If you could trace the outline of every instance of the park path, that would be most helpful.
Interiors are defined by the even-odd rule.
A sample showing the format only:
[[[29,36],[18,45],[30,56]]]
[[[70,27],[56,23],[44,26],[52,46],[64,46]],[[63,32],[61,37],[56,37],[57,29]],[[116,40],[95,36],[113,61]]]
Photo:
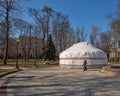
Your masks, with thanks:
[[[0,91],[0,96],[120,96],[120,77],[114,76],[110,76],[103,74],[97,70],[89,69],[88,71],[84,72],[83,70],[79,69],[63,69],[59,67],[50,67],[46,68],[40,68],[26,69],[23,71],[6,76],[7,77],[0,78],[0,86],[1,84]]]

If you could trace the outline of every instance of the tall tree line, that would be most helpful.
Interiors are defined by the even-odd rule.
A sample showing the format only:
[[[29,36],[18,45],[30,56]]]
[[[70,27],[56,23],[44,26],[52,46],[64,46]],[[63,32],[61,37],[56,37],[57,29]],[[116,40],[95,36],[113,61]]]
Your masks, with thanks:
[[[71,27],[70,22],[68,16],[63,14],[59,12],[54,11],[52,8],[46,6],[41,9],[28,8],[30,14],[34,19],[36,23],[36,24],[39,28],[39,31],[42,33],[40,34],[43,41],[43,52],[45,48],[45,40],[49,37],[47,36],[51,34],[53,38],[56,48],[60,53],[62,51],[74,43],[74,33],[72,28]]]
[[[30,23],[23,18],[21,19],[14,16],[19,8],[18,7],[19,4],[21,3],[20,0],[1,0],[0,3],[0,51],[2,51],[3,57],[3,64],[7,64],[6,60],[8,56],[9,50],[10,52],[9,45],[9,41],[17,36],[19,37],[21,42],[22,48],[22,52],[25,53],[26,53],[24,57],[26,61],[26,55],[28,56],[27,58],[29,61],[31,50],[32,52],[32,37],[34,37],[37,39],[36,40],[35,44],[38,45],[38,39],[41,39],[42,43],[42,47],[41,45],[43,51],[42,55],[44,55],[45,48],[46,46],[46,42],[49,35],[51,35],[53,41],[55,45],[57,53],[58,52],[60,52],[71,46],[71,45],[75,43],[87,41],[93,44],[93,45],[105,50],[110,48],[111,46],[111,42],[109,41],[113,38],[115,39],[114,41],[118,41],[119,39],[119,32],[120,18],[118,13],[120,13],[120,11],[118,11],[117,16],[110,16],[110,15],[108,16],[112,18],[114,17],[115,19],[111,21],[111,23],[110,30],[106,32],[100,32],[100,28],[96,25],[95,24],[91,25],[91,30],[87,31],[86,31],[84,26],[77,27],[76,29],[72,27],[68,15],[61,13],[63,12],[58,12],[50,7],[46,6],[40,9],[31,8],[27,8],[29,14],[34,20],[34,22]],[[29,37],[27,41],[23,41],[23,39],[21,39],[25,37]],[[118,9],[120,8],[120,4],[118,4]],[[114,33],[113,30],[113,26],[114,27]],[[116,30],[118,31],[115,32],[115,29]],[[116,36],[118,36],[116,40]],[[16,33],[15,34],[15,35],[12,34]]]
[[[12,16],[14,12],[14,11],[16,8],[17,2],[19,1],[15,0],[1,0],[0,3],[0,21],[2,30],[1,31],[1,37],[2,35],[4,39],[3,42],[4,42],[3,47],[4,51],[3,49],[4,52],[2,53],[4,54],[3,57],[3,64],[7,64],[8,49],[9,42],[8,44],[9,41],[10,29],[11,31],[10,27],[13,20]]]
[[[3,64],[7,64],[7,59],[10,52],[9,43],[13,39],[17,37],[15,36],[19,37],[19,38],[21,42],[20,42],[23,48],[22,47],[22,52],[25,53],[24,56],[26,61],[26,55],[28,55],[28,61],[30,56],[31,50],[31,39],[32,37],[36,37],[36,45],[37,43],[37,38],[41,38],[42,39],[43,51],[45,50],[45,44],[48,37],[51,33],[51,35],[54,41],[56,49],[60,52],[62,51],[74,43],[74,31],[70,24],[68,16],[61,13],[60,12],[56,12],[51,8],[46,6],[45,6],[41,9],[28,8],[28,11],[31,16],[31,19],[33,16],[35,23],[32,24],[28,22],[23,19],[17,18],[18,17],[13,14],[16,14],[18,9],[19,9],[18,4],[22,3],[17,0],[1,0],[0,3],[0,38],[0,52],[3,56]],[[25,42],[23,39],[24,37],[28,37],[29,40]],[[59,27],[58,25],[55,25],[59,23]],[[15,44],[13,44],[14,46],[12,47],[15,47]],[[28,45],[27,47],[26,49],[26,45]],[[57,26],[58,28],[58,29],[56,28]],[[28,53],[25,52],[28,51]],[[59,17],[58,14],[58,13],[59,13]]]

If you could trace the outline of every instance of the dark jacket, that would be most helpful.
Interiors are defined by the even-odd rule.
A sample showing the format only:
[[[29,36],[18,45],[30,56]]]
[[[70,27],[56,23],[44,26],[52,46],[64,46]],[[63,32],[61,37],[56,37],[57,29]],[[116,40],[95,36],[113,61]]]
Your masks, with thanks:
[[[85,59],[83,63],[83,66],[86,66],[87,64],[87,60]]]

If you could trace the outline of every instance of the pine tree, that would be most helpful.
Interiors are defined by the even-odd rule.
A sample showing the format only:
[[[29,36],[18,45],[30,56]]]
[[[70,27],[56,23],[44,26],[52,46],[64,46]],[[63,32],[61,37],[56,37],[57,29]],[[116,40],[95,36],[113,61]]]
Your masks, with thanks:
[[[46,59],[50,60],[54,60],[55,62],[55,46],[52,40],[52,36],[50,34],[47,39],[46,45],[45,48],[44,60],[48,60]]]

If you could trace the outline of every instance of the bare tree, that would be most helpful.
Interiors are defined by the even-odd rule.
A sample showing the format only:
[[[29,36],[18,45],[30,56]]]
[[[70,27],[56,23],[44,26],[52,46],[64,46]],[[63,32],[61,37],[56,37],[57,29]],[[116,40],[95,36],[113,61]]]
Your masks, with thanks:
[[[29,61],[30,56],[31,58],[31,53],[30,55],[31,51],[32,43],[32,32],[33,26],[30,24],[28,27],[29,36],[28,45],[28,63]]]
[[[3,64],[7,64],[7,60],[6,62],[7,59],[8,53],[8,44],[9,38],[10,26],[11,16],[10,18],[11,14],[16,7],[15,7],[17,2],[19,1],[15,0],[1,0],[0,3],[0,14],[1,18],[4,18],[2,19],[5,23],[5,31],[4,29],[5,35],[5,39],[4,52],[3,60]]]
[[[120,61],[120,57],[119,59],[120,55],[119,53],[120,53],[119,49],[120,47],[120,0],[118,0],[117,8],[115,12],[107,14],[107,16],[106,17],[110,20],[109,25],[110,25],[111,37],[110,42],[111,40],[111,55],[112,61]]]
[[[4,31],[5,27],[5,23],[1,23],[0,26],[0,57],[3,58],[3,55],[1,55],[5,52],[3,52],[4,50],[4,46],[3,46],[5,42],[5,32]]]
[[[120,45],[117,43],[120,43],[120,20],[116,20],[111,23],[112,34],[112,38],[110,39],[113,39],[114,43],[114,48],[120,48]]]
[[[111,32],[107,31],[109,32],[103,32],[100,34],[99,47],[100,48],[107,52],[111,51],[109,50],[111,47]]]
[[[65,49],[66,49],[67,45],[66,41],[68,40],[68,36],[70,35],[68,35],[70,32],[69,28],[70,30],[70,24],[68,18],[68,16],[61,14],[63,13],[56,12],[55,16],[54,17],[52,27],[53,25],[53,34],[56,48],[61,52],[62,51]]]
[[[79,26],[76,30],[76,42],[84,42],[86,40],[87,36],[87,34],[84,29],[84,27],[83,25],[81,29]]]
[[[22,46],[22,54],[25,60],[25,63],[27,59],[29,61],[30,54],[31,48],[31,44],[32,30],[32,25],[25,21],[21,19],[16,19],[18,18],[14,19],[14,25],[16,28],[15,29],[17,32],[18,37],[20,38],[20,42]],[[28,37],[28,41],[27,39]]]
[[[112,33],[112,38],[111,36],[112,48],[110,48],[114,50],[111,52],[114,52],[113,56],[114,54],[114,59],[112,60],[116,61],[119,61],[120,60],[119,56],[120,56],[119,52],[120,54],[119,50],[120,46],[120,19],[114,21],[112,21],[111,26],[112,31],[111,29]]]
[[[16,32],[16,35],[20,36],[27,35],[29,33],[28,30],[29,23],[26,21],[22,19],[16,18],[14,20],[14,24]]]
[[[50,34],[50,28],[51,30],[50,25],[50,21],[51,21],[50,17],[52,16],[53,12],[52,8],[45,6],[41,11],[39,8],[39,10],[32,8],[28,8],[28,10],[31,16],[33,16],[34,20],[35,18],[36,24],[39,28],[39,32],[43,34],[40,34],[43,42],[42,41],[43,45],[43,52],[45,48],[45,41],[47,38],[48,34]]]
[[[35,18],[36,23],[40,30],[38,31],[42,33],[41,36],[43,43],[42,41],[43,45],[43,51],[45,47],[45,42],[44,42],[46,38],[46,18],[41,14],[41,10],[39,10],[32,8],[28,8],[28,10],[31,16],[33,16],[34,20]]]
[[[76,38],[74,29],[73,28],[69,28],[69,32],[66,37],[67,38],[66,41],[66,48],[67,48],[74,44],[75,42],[75,38]]]
[[[90,43],[94,45],[94,46],[98,46],[95,44],[97,44],[99,37],[99,30],[100,30],[98,26],[94,25],[92,25],[91,29],[90,38],[89,36]]]
[[[50,16],[51,18],[53,16],[53,12],[54,12],[52,8],[45,6],[44,6],[42,10],[45,14],[44,17],[46,17],[46,35],[47,39],[50,32],[50,27],[49,29],[50,25],[49,27],[50,20]]]

